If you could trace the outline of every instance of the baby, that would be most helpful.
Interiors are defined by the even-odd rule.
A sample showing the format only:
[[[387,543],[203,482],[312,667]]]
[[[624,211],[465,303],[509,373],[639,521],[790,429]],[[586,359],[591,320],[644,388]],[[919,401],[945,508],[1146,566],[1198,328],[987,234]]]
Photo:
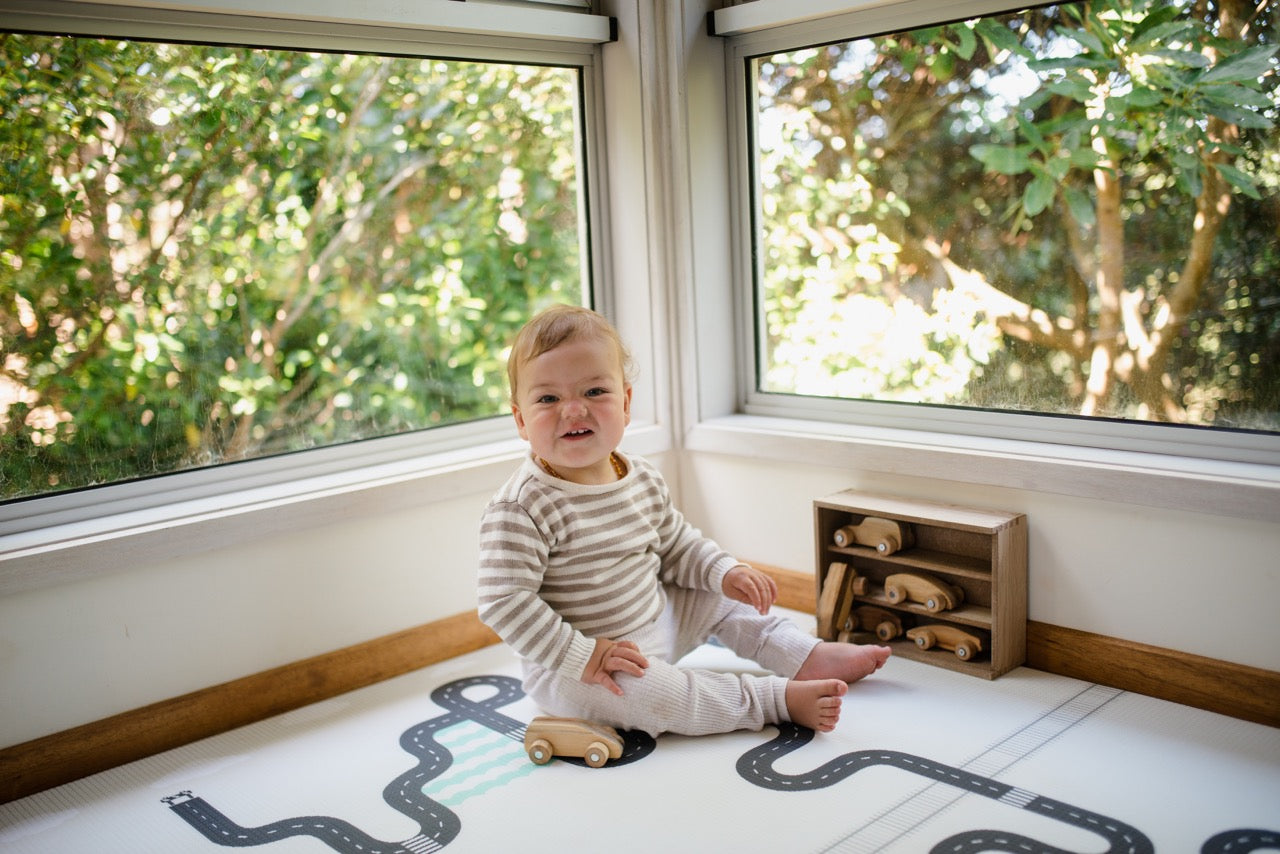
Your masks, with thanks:
[[[480,528],[479,616],[522,658],[525,692],[550,714],[583,718],[625,729],[693,735],[751,729],[788,720],[822,732],[835,728],[848,684],[879,670],[890,654],[889,647],[821,642],[787,619],[769,613],[778,591],[769,575],[738,561],[692,527],[672,505],[665,481],[651,463],[617,450],[631,418],[630,358],[616,330],[599,314],[581,307],[555,306],[537,315],[517,334],[508,362],[512,409],[519,434],[532,452],[486,507]],[[737,674],[677,667],[675,662],[711,637],[777,675]]]

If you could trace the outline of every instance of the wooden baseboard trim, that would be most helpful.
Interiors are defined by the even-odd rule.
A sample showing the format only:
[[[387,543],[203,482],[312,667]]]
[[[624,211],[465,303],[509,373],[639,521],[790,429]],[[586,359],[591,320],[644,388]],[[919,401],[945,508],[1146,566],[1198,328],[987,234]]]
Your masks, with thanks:
[[[1028,621],[1026,634],[1027,666],[1047,672],[1072,677],[1274,727],[1280,727],[1280,673],[1040,622]],[[813,574],[759,564],[753,564],[773,576],[779,587],[778,605],[811,614],[816,611],[816,585]]]
[[[497,643],[497,636],[480,622],[475,612],[469,612],[219,685],[0,750],[0,804],[12,801],[77,779],[419,669]],[[1032,621],[1027,626],[1027,666],[1280,728],[1280,673]],[[816,588],[813,574],[757,564],[779,583],[779,606],[810,614],[816,610]]]
[[[5,803],[136,760],[382,681],[496,643],[499,638],[480,622],[475,612],[468,612],[178,697],[0,750],[0,803]]]
[[[1280,673],[1182,652],[1039,622],[1029,622],[1027,628],[1027,665],[1036,669],[1090,681],[1273,727],[1280,727]]]

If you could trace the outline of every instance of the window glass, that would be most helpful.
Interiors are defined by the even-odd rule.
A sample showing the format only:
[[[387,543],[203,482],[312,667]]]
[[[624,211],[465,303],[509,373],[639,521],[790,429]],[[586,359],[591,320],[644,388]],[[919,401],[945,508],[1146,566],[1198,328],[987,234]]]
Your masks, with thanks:
[[[753,90],[757,392],[933,405],[1280,432],[1280,140],[1276,132],[1275,12],[1267,3],[1094,0],[762,55],[747,62]]]
[[[0,35],[0,274],[0,499],[20,498],[479,419],[506,411],[504,346],[529,314],[548,303],[588,301],[579,68],[7,33]]]

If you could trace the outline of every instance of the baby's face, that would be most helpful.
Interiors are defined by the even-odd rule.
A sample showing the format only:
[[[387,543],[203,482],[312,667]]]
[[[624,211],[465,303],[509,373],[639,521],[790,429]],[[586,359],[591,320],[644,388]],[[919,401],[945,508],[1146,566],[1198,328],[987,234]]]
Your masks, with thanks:
[[[620,443],[630,417],[631,386],[626,383],[616,348],[608,341],[596,338],[583,338],[569,341],[529,360],[520,367],[517,392],[513,410],[520,436],[529,442],[534,453],[550,464],[566,479],[580,483],[608,483],[617,477],[608,456]]]

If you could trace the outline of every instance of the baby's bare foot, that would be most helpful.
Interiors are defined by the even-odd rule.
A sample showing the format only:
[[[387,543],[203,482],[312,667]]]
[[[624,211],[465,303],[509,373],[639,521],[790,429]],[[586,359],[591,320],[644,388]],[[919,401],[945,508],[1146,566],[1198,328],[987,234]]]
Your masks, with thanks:
[[[828,732],[834,729],[839,718],[842,702],[842,697],[848,690],[847,684],[839,679],[829,679],[798,681],[793,679],[787,682],[785,698],[791,722],[819,731]]]
[[[854,682],[871,674],[881,668],[892,652],[888,646],[854,644],[824,641],[816,645],[795,676],[795,680],[830,679],[839,679],[845,682]]]

